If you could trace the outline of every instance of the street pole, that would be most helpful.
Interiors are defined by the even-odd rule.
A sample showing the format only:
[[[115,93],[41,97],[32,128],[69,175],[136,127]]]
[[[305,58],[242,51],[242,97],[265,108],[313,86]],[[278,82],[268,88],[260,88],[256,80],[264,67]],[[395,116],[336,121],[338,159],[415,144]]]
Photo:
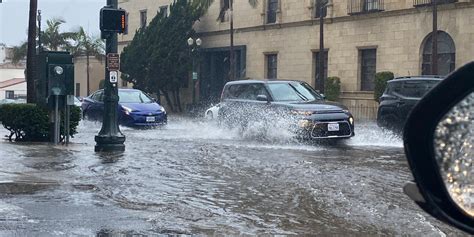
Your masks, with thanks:
[[[325,85],[324,64],[325,66],[324,59],[324,14],[324,6],[325,8],[327,3],[320,1],[319,14],[319,23],[320,29],[319,58],[319,69],[318,73],[319,85],[320,93],[324,94],[325,90]]]
[[[27,63],[26,75],[27,89],[27,103],[35,103],[35,87],[34,83],[36,75],[36,34],[36,22],[37,4],[37,0],[30,0],[29,16],[28,35]]]
[[[112,83],[110,79],[110,70],[106,67],[105,71],[104,96],[104,110],[102,127],[99,133],[95,138],[96,143],[95,150],[97,152],[111,152],[116,151],[121,152],[125,150],[125,137],[121,132],[118,125],[118,88],[116,82]],[[110,53],[117,53],[118,50],[117,33],[108,33],[106,37],[106,55]],[[117,0],[107,0],[107,5],[114,9],[118,9],[118,4]],[[106,59],[106,65],[108,64],[108,59]]]
[[[36,11],[38,12],[37,21],[38,19],[38,53],[41,53],[42,51],[41,33],[41,10]]]
[[[195,64],[195,57],[194,48],[191,49],[192,65],[192,77],[193,85],[192,102],[194,107],[196,104],[196,80],[198,80],[194,78],[195,76],[196,71]]]
[[[234,48],[234,34],[233,15],[233,0],[229,0],[230,6],[230,81],[234,81],[235,79],[235,71],[234,73],[235,67],[235,60],[234,53],[235,55]]]
[[[432,9],[433,15],[433,22],[432,41],[432,75],[437,75],[438,73],[438,39],[437,41],[438,36],[437,31],[438,31],[437,22],[437,0],[432,0],[432,4],[433,10]]]

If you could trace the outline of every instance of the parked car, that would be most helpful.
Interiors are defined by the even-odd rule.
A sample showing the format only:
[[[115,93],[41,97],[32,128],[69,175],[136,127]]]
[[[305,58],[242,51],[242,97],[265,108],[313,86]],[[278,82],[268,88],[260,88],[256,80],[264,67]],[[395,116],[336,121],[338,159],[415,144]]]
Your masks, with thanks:
[[[298,137],[306,139],[339,138],[349,138],[354,136],[354,118],[347,108],[339,103],[326,101],[322,95],[317,92],[308,84],[302,81],[282,80],[241,80],[227,83],[223,89],[218,117],[219,121],[230,126],[238,125],[245,128],[250,122],[262,122],[271,123],[283,121],[284,126],[288,125],[295,133]]]
[[[397,133],[401,133],[406,120],[410,112],[420,99],[429,91],[442,80],[442,78],[433,76],[426,76],[420,77],[404,77],[398,78],[388,81],[386,89],[380,99],[380,103],[377,118],[377,123],[379,127],[391,130]]]
[[[152,98],[142,91],[134,89],[119,89],[118,92],[119,97],[118,110],[119,124],[126,126],[155,126],[162,125],[167,123],[167,114],[164,108],[157,103]],[[98,90],[89,96],[83,99],[82,108],[84,118],[92,120],[102,120],[102,116],[104,111],[104,105],[103,100],[104,94],[104,90]]]
[[[220,109],[220,104],[215,104],[217,105],[213,105],[208,109],[206,110],[204,116],[205,114],[205,118],[209,120],[213,120],[217,119],[218,115],[219,107]]]

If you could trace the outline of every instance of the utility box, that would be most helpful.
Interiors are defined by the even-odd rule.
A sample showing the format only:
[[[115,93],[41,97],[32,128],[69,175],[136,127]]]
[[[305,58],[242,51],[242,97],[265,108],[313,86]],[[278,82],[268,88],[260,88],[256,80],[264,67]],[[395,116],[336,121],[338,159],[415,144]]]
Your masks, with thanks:
[[[68,52],[43,51],[38,56],[38,71],[39,77],[35,84],[36,88],[37,103],[41,105],[50,107],[53,106],[52,99],[55,96],[59,96],[74,95],[74,71],[73,56]],[[63,98],[61,99],[60,104],[64,104]]]

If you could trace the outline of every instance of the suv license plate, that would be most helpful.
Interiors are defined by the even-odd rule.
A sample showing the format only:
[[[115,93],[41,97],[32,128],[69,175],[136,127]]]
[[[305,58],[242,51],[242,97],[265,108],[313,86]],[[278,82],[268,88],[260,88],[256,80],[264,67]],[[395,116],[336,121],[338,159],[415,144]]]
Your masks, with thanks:
[[[146,122],[155,122],[155,117],[146,117]]]
[[[339,131],[339,124],[337,123],[329,123],[328,126],[328,131]]]

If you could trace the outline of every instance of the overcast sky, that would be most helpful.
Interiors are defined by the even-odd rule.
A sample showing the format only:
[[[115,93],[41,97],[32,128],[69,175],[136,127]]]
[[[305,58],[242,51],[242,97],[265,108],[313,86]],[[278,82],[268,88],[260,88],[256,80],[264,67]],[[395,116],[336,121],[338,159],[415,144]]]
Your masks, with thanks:
[[[49,19],[59,17],[66,21],[60,30],[67,31],[76,29],[80,26],[83,26],[85,30],[94,35],[99,35],[99,10],[106,4],[106,0],[38,0],[38,8],[42,13],[42,29],[46,28],[46,20]],[[18,45],[27,40],[27,34],[29,7],[29,0],[3,0],[0,4],[0,43],[4,43],[9,46]]]

